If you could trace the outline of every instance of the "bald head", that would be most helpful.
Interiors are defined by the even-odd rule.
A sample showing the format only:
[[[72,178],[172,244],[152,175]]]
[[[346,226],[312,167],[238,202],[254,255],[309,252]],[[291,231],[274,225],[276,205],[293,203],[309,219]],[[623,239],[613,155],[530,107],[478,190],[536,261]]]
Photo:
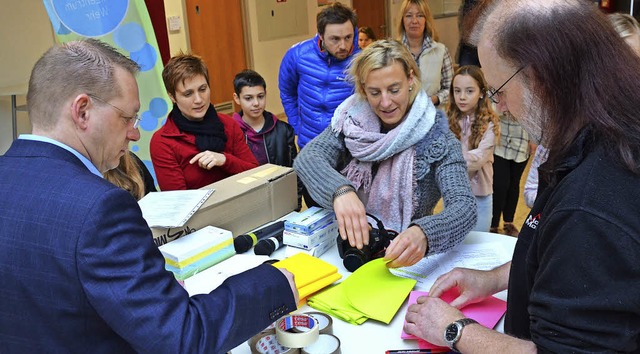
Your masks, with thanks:
[[[584,1],[575,0],[480,0],[476,6],[471,10],[462,23],[464,29],[463,32],[467,34],[465,41],[477,47],[482,40],[490,40],[491,37],[496,35],[505,24],[512,21],[517,21],[522,16],[536,18],[548,16],[553,13],[564,11],[574,8],[585,7]]]

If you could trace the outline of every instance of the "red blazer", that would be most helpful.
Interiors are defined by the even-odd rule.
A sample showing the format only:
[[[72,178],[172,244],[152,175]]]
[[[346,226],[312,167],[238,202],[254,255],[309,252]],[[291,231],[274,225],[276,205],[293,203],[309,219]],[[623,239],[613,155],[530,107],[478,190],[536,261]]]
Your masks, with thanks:
[[[195,145],[195,135],[180,131],[170,115],[164,126],[154,133],[150,142],[150,153],[159,187],[162,191],[174,190],[197,189],[235,174],[257,167],[258,163],[245,141],[241,128],[231,117],[218,113],[219,118],[224,126],[224,130],[227,140],[223,153],[226,158],[225,164],[208,170],[202,168],[195,164],[189,164],[190,160],[201,151]]]

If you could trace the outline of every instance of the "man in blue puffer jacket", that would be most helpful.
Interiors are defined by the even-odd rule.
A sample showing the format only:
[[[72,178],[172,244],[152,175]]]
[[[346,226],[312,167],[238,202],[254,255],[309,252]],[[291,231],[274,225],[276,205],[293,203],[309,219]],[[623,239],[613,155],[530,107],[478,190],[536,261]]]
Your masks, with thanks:
[[[286,53],[281,64],[279,75],[279,86],[281,99],[289,122],[298,137],[298,144],[300,148],[324,130],[329,124],[335,108],[354,92],[353,86],[347,79],[345,71],[355,54],[359,53],[357,42],[357,14],[350,8],[338,2],[324,8],[317,16],[317,33],[315,37],[295,44]]]

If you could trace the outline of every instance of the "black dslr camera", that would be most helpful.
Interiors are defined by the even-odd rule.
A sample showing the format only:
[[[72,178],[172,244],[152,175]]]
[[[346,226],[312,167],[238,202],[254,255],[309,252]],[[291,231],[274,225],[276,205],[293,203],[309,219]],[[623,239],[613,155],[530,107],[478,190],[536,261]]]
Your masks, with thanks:
[[[371,260],[383,257],[387,248],[392,240],[398,235],[397,231],[385,229],[382,221],[367,212],[367,216],[375,220],[377,224],[377,228],[372,228],[369,233],[369,244],[360,249],[351,246],[348,239],[343,240],[339,234],[337,237],[337,243],[339,255],[343,259],[343,263],[346,269],[352,272]]]

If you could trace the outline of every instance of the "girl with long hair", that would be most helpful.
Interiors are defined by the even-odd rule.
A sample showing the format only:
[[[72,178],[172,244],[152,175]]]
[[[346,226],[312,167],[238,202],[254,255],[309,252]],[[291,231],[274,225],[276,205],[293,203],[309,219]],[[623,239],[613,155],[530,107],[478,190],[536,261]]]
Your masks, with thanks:
[[[450,129],[461,142],[463,155],[466,162],[472,190],[476,198],[478,211],[478,220],[474,230],[488,232],[490,227],[492,214],[493,176],[493,153],[496,140],[500,133],[499,118],[492,108],[487,93],[487,85],[480,67],[470,65],[460,67],[454,74],[453,83],[450,89],[450,98],[447,108],[447,112]]]

